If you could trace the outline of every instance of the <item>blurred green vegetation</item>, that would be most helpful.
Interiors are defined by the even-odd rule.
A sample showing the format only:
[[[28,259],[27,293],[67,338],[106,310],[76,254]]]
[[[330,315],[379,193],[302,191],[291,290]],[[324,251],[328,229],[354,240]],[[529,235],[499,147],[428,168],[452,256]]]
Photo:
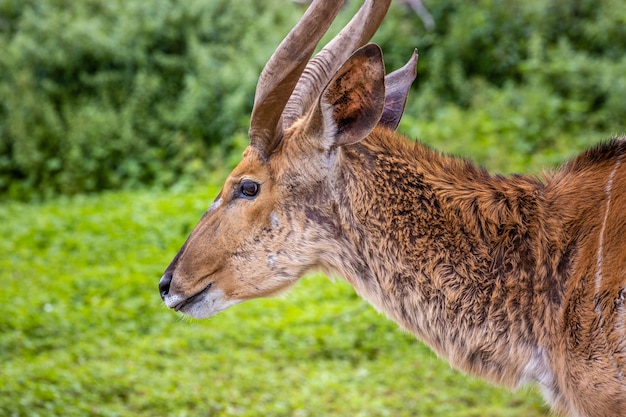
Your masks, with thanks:
[[[301,15],[304,8],[288,0],[200,0],[147,2],[140,0],[6,0],[0,3],[0,184],[0,197],[27,200],[112,189],[170,185],[205,180],[209,173],[230,168],[246,142],[248,120],[258,73],[278,43]],[[513,3],[503,0],[425,1],[437,24],[434,31],[426,31],[419,17],[408,8],[394,5],[375,39],[383,48],[389,72],[403,64],[415,47],[420,51],[419,76],[401,128],[404,133],[502,172],[533,170],[559,161],[591,143],[625,131],[626,107],[626,3],[620,0],[533,0]],[[352,0],[331,30],[335,33],[361,3]]]
[[[427,348],[371,308],[343,281],[332,282],[318,275],[303,279],[289,295],[280,299],[248,301],[205,321],[182,319],[163,305],[157,292],[158,278],[218,189],[207,187],[184,192],[131,191],[61,198],[40,205],[13,202],[0,205],[0,233],[10,238],[0,240],[0,274],[3,286],[0,299],[0,416],[12,417],[66,417],[245,416],[249,417],[322,416],[358,416],[535,417],[548,415],[542,400],[534,390],[510,393],[454,371]]]
[[[298,20],[298,9],[254,0],[203,0],[146,2],[141,0],[8,0],[0,3],[0,44],[4,45],[0,61],[0,194],[17,199],[139,186],[145,184],[166,185],[206,177],[206,169],[226,166],[233,147],[240,148],[258,75],[266,59],[284,35],[284,30]]]

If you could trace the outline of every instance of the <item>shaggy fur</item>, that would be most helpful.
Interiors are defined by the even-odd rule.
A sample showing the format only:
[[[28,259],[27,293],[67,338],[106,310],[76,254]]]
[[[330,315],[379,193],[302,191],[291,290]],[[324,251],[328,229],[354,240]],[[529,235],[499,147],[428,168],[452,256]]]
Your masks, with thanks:
[[[460,369],[510,387],[534,380],[540,384],[545,394],[558,410],[577,416],[619,416],[626,410],[626,391],[623,378],[626,356],[624,289],[626,260],[624,217],[626,181],[625,171],[620,162],[626,151],[624,138],[613,140],[583,154],[543,182],[524,176],[494,177],[466,162],[442,156],[418,143],[414,145],[387,131],[377,130],[364,141],[345,149],[342,173],[347,185],[339,209],[344,239],[342,254],[334,258],[331,268],[340,272],[364,297]],[[359,264],[367,273],[353,274]]]

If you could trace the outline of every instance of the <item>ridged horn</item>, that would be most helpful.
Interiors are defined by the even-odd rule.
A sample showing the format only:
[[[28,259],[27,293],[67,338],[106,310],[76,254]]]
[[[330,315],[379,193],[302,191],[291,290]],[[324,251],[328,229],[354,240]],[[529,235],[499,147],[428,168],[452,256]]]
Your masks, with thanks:
[[[313,2],[301,19],[280,44],[268,61],[260,75],[256,90],[249,131],[250,144],[262,153],[264,157],[268,156],[276,140],[282,133],[281,115],[292,93],[316,46],[337,15],[343,4],[343,0],[320,0]]]
[[[389,7],[391,0],[366,0],[357,13],[338,35],[321,50],[306,66],[282,114],[284,128],[287,128],[303,115],[318,98],[322,90],[342,64],[351,56],[354,51],[362,46],[370,40],[380,25]]]

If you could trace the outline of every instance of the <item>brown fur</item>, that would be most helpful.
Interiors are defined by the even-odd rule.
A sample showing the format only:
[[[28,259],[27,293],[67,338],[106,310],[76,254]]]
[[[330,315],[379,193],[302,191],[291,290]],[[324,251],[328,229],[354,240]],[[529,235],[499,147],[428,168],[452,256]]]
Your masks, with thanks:
[[[382,127],[375,127],[384,103],[383,78],[378,61],[383,62],[370,45],[364,53],[346,63],[324,91],[317,106],[285,132],[277,147],[261,152],[250,146],[239,166],[230,175],[214,206],[208,211],[168,269],[160,290],[168,306],[200,318],[210,316],[239,301],[272,295],[290,286],[309,270],[320,269],[345,278],[359,294],[460,369],[512,388],[528,382],[536,382],[557,411],[574,416],[617,416],[626,414],[626,389],[623,372],[626,367],[625,320],[626,214],[626,137],[618,138],[589,150],[541,180],[525,176],[493,176],[469,162],[445,156]],[[238,188],[245,178],[260,183],[259,196],[242,199]]]

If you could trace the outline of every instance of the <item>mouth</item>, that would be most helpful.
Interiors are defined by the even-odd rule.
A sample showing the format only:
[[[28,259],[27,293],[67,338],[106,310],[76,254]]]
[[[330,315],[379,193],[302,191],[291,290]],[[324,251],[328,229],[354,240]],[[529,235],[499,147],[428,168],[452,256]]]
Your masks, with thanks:
[[[180,311],[187,306],[192,304],[200,299],[206,295],[212,287],[213,283],[209,283],[206,287],[197,293],[177,303],[170,307],[176,311]]]

